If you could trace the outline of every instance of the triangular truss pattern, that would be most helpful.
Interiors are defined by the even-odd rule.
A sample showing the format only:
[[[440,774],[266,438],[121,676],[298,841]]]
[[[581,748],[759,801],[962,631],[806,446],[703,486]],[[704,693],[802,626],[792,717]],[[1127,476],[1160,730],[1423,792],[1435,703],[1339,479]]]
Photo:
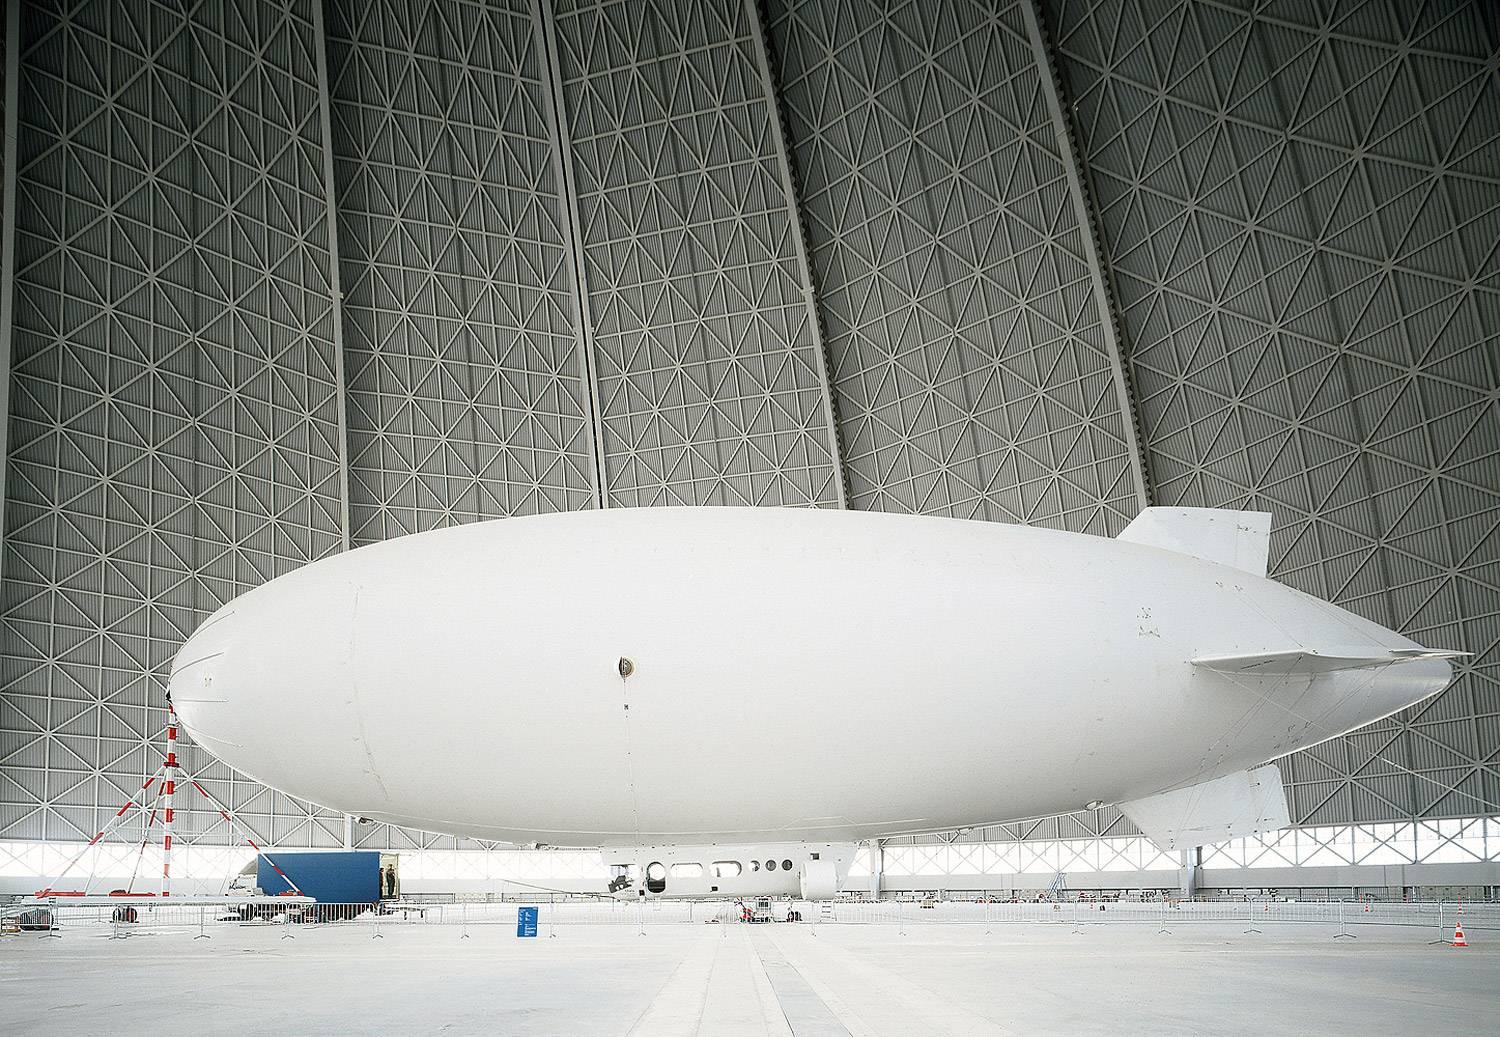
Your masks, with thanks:
[[[1260,509],[1274,512],[1272,576],[1428,643],[1473,652],[1451,689],[1395,720],[1282,761],[1294,820],[1306,824],[1479,814],[1500,809],[1500,309],[1500,171],[1495,152],[1496,26],[1483,4],[1298,3],[1252,12],[1204,2],[1152,6],[1130,0],[1050,0],[1044,5],[1067,81],[1128,341],[1144,438],[1159,504]]]
[[[0,652],[0,840],[84,840],[157,763],[169,659],[203,615],[241,591],[353,542],[482,519],[608,504],[839,505],[927,513],[1117,533],[1142,499],[1138,438],[1158,504],[1266,509],[1275,513],[1273,575],[1436,646],[1472,651],[1453,689],[1408,713],[1281,761],[1294,820],[1318,829],[1219,851],[1244,864],[1470,859],[1500,810],[1500,133],[1500,27],[1489,5],[1330,0],[1227,5],[1211,0],[767,0],[684,0],[198,0],[27,4],[21,20],[14,305]],[[1114,809],[892,844],[907,869],[1097,871],[1149,860],[1137,831]],[[259,786],[185,744],[183,764],[265,844],[340,846],[342,819]],[[522,867],[488,845],[374,824],[356,829],[357,843],[433,855],[479,851],[485,875]],[[205,846],[235,842],[215,814],[186,812],[182,838]]]
[[[791,209],[777,167],[774,98],[767,97],[754,52],[747,4],[695,0],[642,0],[638,3],[562,3],[556,19],[562,88],[570,123],[580,234],[592,320],[609,505],[837,505],[840,479],[819,371],[820,345],[796,251],[797,213]]]
[[[336,363],[314,54],[319,45],[307,3],[290,12],[272,4],[206,0],[186,15],[168,4],[37,5],[23,19],[11,425],[5,530],[3,784],[0,835],[66,839],[84,835],[157,763],[164,679],[172,654],[201,617],[241,591],[338,549],[341,539]]]
[[[352,540],[357,544],[474,520],[581,509],[591,501],[591,437],[585,401],[587,390],[574,337],[573,293],[540,62],[528,3],[455,2],[422,5],[393,0],[330,2],[329,52],[349,406]]]
[[[1103,331],[1109,315],[1098,305],[1077,214],[1043,85],[1019,4],[968,0],[883,2],[771,3],[785,109],[803,183],[802,197],[828,331],[855,507],[1026,523],[1106,535],[1117,533],[1139,509],[1138,486]]]

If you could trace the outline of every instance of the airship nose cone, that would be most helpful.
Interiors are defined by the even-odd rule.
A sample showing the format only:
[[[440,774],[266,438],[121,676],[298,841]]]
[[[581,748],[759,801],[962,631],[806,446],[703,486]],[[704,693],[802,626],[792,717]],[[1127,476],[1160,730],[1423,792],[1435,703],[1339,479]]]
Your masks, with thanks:
[[[168,694],[179,720],[192,738],[219,756],[218,744],[230,744],[227,733],[233,728],[233,706],[228,682],[222,678],[225,673],[232,672],[234,629],[232,609],[225,607],[206,620],[181,648],[173,660],[168,683]]]
[[[340,582],[330,586],[295,580],[255,589],[232,601],[204,621],[174,658],[167,689],[181,726],[192,741],[239,772],[295,795],[310,789],[341,789],[341,775],[360,776],[371,763],[356,719],[350,711],[352,681],[347,671],[350,649],[351,597]]]

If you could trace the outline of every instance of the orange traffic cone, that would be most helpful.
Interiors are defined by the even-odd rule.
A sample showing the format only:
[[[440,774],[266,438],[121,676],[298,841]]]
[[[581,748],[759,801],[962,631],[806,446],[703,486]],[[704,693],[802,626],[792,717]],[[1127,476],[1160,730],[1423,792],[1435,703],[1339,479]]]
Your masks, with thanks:
[[[1451,946],[1465,948],[1469,946],[1466,940],[1462,927],[1461,919],[1457,924],[1455,928],[1454,938],[1451,942]]]

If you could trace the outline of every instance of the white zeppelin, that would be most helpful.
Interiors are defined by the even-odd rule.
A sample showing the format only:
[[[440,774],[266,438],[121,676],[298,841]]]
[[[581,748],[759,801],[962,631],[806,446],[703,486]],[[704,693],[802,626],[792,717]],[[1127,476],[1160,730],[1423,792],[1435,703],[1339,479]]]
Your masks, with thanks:
[[[1268,515],[1150,508],[1116,540],[994,523],[827,510],[688,508],[607,510],[499,520],[408,536],[316,562],[238,597],[204,622],[175,658],[169,691],[183,725],[197,743],[257,781],[344,812],[422,829],[518,842],[577,846],[836,840],[955,829],[1118,802],[1158,843],[1183,845],[1287,824],[1279,776],[1263,762],[1386,716],[1444,688],[1452,657],[1264,577]]]

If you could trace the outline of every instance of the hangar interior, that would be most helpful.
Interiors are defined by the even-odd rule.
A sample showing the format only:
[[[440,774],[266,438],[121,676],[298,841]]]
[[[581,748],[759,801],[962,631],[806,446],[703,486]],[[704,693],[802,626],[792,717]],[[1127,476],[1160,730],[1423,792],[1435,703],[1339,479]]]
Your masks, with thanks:
[[[1414,709],[1281,760],[1294,829],[1180,855],[1159,853],[1114,809],[866,847],[850,885],[880,896],[1057,890],[1288,890],[1314,896],[1493,898],[1500,884],[1500,20],[1488,2],[1154,0],[211,0],[20,2],[5,9],[0,423],[6,466],[0,584],[0,884],[18,894],[59,869],[161,762],[168,664],[199,621],[242,591],[337,551],[462,522],[581,509],[701,505],[848,508],[1029,524],[1112,537],[1148,504],[1273,512],[1271,576],[1418,639],[1468,652],[1450,689]],[[503,895],[506,883],[590,881],[598,859],[364,824],[260,786],[185,743],[182,766],[265,847],[395,850],[413,892]],[[250,856],[217,811],[182,804],[177,829],[181,881],[215,888]],[[97,846],[86,868],[113,878],[140,861],[132,830]],[[414,721],[439,687],[411,689]]]

